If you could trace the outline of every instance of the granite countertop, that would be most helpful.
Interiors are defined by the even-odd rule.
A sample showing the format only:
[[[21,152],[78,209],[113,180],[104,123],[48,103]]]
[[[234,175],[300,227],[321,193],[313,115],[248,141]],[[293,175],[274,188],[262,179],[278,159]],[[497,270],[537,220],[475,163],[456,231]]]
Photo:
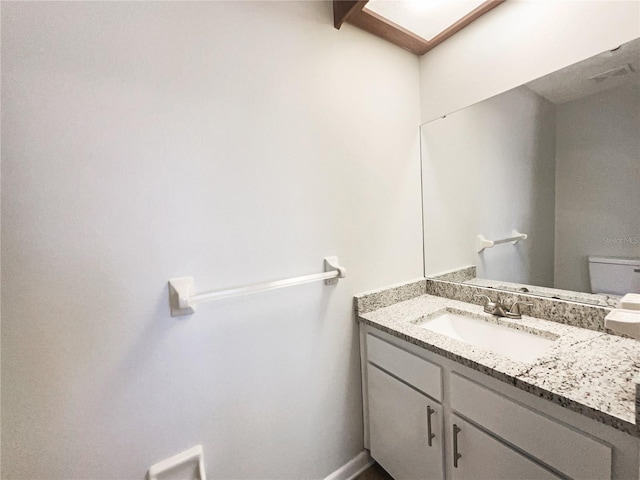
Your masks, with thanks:
[[[639,436],[636,414],[636,384],[640,382],[640,341],[523,315],[519,320],[500,318],[484,313],[481,306],[447,298],[429,295],[420,295],[415,297],[370,311],[357,313],[359,321],[493,377],[632,435]],[[544,337],[557,339],[544,355],[529,363],[524,363],[431,331],[416,325],[427,316],[445,308],[462,310],[485,320],[521,330],[535,332]]]
[[[620,301],[621,297],[613,295],[587,293],[536,286],[527,285],[527,292],[537,295],[565,300],[580,302],[591,303],[612,308],[616,308]],[[510,291],[520,292],[523,285],[519,284],[480,278],[471,278],[463,282],[473,285]]]
[[[533,285],[508,282],[477,277],[477,270],[475,265],[459,268],[431,276],[432,279],[443,281],[460,283],[493,289],[523,293],[529,293],[533,295],[557,299],[603,306],[603,307],[616,308],[618,305],[621,297],[616,295],[587,293]]]

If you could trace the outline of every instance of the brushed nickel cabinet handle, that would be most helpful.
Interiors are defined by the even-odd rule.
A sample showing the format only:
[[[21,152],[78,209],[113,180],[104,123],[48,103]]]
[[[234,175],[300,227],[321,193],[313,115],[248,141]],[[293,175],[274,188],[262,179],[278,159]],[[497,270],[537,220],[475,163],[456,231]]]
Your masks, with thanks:
[[[458,448],[458,433],[462,430],[455,424],[453,424],[453,454],[454,468],[458,468],[458,460],[463,456],[459,453]]]
[[[435,438],[435,434],[433,433],[432,432],[432,422],[431,417],[434,412],[436,411],[429,406],[427,406],[427,414],[428,442],[428,446],[431,447],[433,438]]]

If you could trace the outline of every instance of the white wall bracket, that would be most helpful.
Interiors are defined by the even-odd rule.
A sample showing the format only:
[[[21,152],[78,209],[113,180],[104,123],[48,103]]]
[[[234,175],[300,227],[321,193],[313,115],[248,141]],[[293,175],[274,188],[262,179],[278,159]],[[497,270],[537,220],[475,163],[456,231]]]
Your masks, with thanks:
[[[192,294],[194,282],[193,277],[177,277],[179,278],[174,278],[169,281],[169,298],[172,317],[188,315],[195,313],[194,305],[191,305],[189,299]]]
[[[193,294],[194,282],[193,277],[182,277],[174,278],[169,281],[169,300],[172,317],[194,314],[197,303],[259,292],[323,280],[328,285],[335,285],[340,278],[346,278],[346,269],[340,265],[337,256],[324,258],[324,272],[305,276],[255,284],[223,290],[211,291]]]
[[[198,474],[201,480],[206,480],[206,475],[204,466],[203,451],[201,444],[155,464],[150,467],[148,471],[148,480],[158,480],[158,476],[170,470],[190,462],[198,462]]]
[[[339,261],[337,256],[333,256],[329,257],[324,257],[324,271],[327,272],[337,271],[338,275],[334,278],[330,278],[325,280],[325,285],[330,285],[337,284],[340,278],[346,278],[346,268],[339,265]]]

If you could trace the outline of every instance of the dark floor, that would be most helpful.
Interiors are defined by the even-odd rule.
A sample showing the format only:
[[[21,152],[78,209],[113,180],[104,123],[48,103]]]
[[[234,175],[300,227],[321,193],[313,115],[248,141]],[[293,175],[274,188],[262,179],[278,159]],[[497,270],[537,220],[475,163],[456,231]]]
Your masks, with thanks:
[[[353,480],[394,480],[379,464],[375,463],[373,465],[359,475]]]

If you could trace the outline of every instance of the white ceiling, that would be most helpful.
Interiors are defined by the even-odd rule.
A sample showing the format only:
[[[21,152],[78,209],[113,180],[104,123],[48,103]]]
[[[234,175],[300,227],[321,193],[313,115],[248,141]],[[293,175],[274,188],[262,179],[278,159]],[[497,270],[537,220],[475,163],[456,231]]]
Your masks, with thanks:
[[[605,52],[557,71],[528,83],[526,86],[553,103],[560,104],[575,100],[624,85],[633,83],[640,84],[640,38],[622,45],[618,50]],[[608,75],[605,80],[598,82],[589,78],[611,70],[629,64],[634,71],[623,75]]]
[[[430,40],[444,30],[482,4],[485,0],[370,0],[364,8],[378,14],[426,40]]]

